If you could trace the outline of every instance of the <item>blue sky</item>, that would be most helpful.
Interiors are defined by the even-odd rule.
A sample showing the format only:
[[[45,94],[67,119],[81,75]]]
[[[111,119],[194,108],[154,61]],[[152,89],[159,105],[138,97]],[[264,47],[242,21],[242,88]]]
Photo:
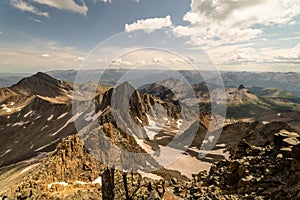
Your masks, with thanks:
[[[5,0],[6,1],[1,1],[0,14],[1,19],[0,23],[0,27],[7,32],[11,33],[6,38],[6,42],[24,42],[22,37],[29,37],[53,40],[63,45],[72,46],[83,49],[87,51],[94,47],[98,43],[115,34],[124,31],[124,25],[145,18],[160,17],[164,17],[169,14],[173,16],[174,23],[179,24],[183,23],[182,17],[189,9],[189,3],[181,0],[158,0],[144,1],[139,3],[128,0],[116,0],[111,3],[100,2],[94,3],[90,1],[85,1],[88,8],[87,16],[69,11],[63,11],[58,9],[37,4],[35,6],[49,13],[49,17],[36,16],[35,14],[28,12],[23,12],[14,8],[10,5],[9,1]],[[34,22],[35,19],[40,20],[40,23]]]
[[[46,71],[56,69],[78,69],[90,51],[97,45],[111,36],[124,31],[129,34],[135,31],[145,31],[145,35],[157,29],[166,28],[171,30],[172,37],[187,37],[192,48],[200,48],[205,50],[219,70],[264,71],[300,71],[300,1],[288,0],[284,1],[278,0],[247,1],[219,0],[142,0],[138,1],[130,0],[95,0],[2,0],[0,4],[0,72],[27,72]],[[141,61],[129,60],[120,64],[130,64]],[[147,55],[153,58],[157,55]],[[161,62],[168,60],[161,58]],[[118,41],[122,47],[122,41]]]
[[[8,0],[0,1],[0,28],[7,33],[6,37],[2,38],[1,42],[12,43],[25,43],[26,39],[31,40],[39,39],[52,40],[64,45],[79,48],[88,51],[100,42],[115,34],[124,31],[124,25],[130,23],[134,22],[140,19],[156,17],[164,17],[171,14],[173,22],[177,24],[184,24],[182,17],[189,9],[189,2],[180,0],[147,0],[138,3],[130,0],[116,0],[110,3],[86,1],[88,9],[86,16],[81,14],[75,13],[71,11],[64,11],[48,6],[42,6],[38,4],[34,4],[36,7],[49,13],[49,17],[38,16],[29,12],[23,12],[11,6]],[[34,20],[40,20],[40,22],[34,22]]]

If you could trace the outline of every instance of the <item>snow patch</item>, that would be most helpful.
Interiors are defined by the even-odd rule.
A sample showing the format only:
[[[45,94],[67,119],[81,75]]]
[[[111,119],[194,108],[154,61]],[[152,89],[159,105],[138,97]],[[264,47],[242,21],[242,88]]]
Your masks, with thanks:
[[[19,122],[12,125],[12,127],[16,126],[20,126],[19,127],[24,125],[30,122],[28,121],[26,122]]]
[[[5,110],[7,112],[12,112],[12,109],[7,107],[5,104],[2,104],[1,106],[3,110]]]
[[[34,112],[32,111],[30,111],[24,115],[24,118],[26,118]]]
[[[180,128],[183,122],[183,121],[184,120],[180,119],[178,120],[177,121],[177,127]]]
[[[64,113],[57,118],[58,119],[60,119],[64,117],[69,113],[67,112],[65,113]]]
[[[100,111],[95,115],[94,115],[92,119],[93,119],[93,121],[97,120],[103,113],[106,109],[104,111]]]
[[[47,121],[51,121],[53,119],[54,115],[53,114],[51,115],[47,118]]]
[[[60,129],[55,132],[56,133],[51,134],[51,136],[55,136],[56,135],[65,128],[71,123],[78,119],[78,118],[83,112],[79,113],[78,113],[66,122]]]
[[[108,108],[109,110],[109,107],[106,108],[102,111],[100,111],[96,114],[92,116],[93,113],[95,113],[95,111],[93,111],[90,113],[86,115],[85,116],[85,121],[92,121],[90,120],[94,121],[98,119]]]
[[[225,148],[226,146],[226,144],[218,144],[214,145],[217,147],[221,147]]]
[[[92,184],[98,184],[102,185],[102,179],[103,178],[99,177],[93,181]]]
[[[1,157],[5,156],[6,155],[13,150],[11,149],[7,149],[9,150],[5,150],[7,151],[1,155],[0,156]]]
[[[37,163],[32,165],[31,165],[27,167],[20,172],[21,174],[26,172],[27,171],[28,171],[33,168],[39,165],[39,163]]]
[[[39,116],[38,116],[33,120],[36,120],[42,117],[41,116],[40,114]]]
[[[215,136],[209,136],[208,139],[210,142],[214,142],[213,141],[215,138]]]
[[[42,127],[41,131],[42,131],[48,127],[48,125],[44,125],[46,126]]]
[[[33,151],[37,152],[49,146],[50,146],[55,143],[59,141],[60,139],[60,138],[54,141],[39,148]]]
[[[160,145],[161,153],[159,157],[154,157],[155,160],[160,164],[166,168],[169,169],[175,170],[180,172],[184,175],[190,178],[192,178],[192,174],[196,174],[204,170],[209,170],[212,164],[210,163],[204,162],[190,155],[183,154],[183,151],[175,149],[169,147],[165,147]]]
[[[136,117],[139,123],[142,124],[143,123],[142,120],[137,117]]]
[[[52,186],[53,185],[63,185],[64,187],[68,186],[68,183],[64,182],[53,182],[55,183],[48,184],[48,186],[49,190]]]
[[[147,114],[146,114],[149,124],[148,126],[144,126],[144,129],[147,135],[150,140],[153,140],[155,135],[159,133],[158,132],[162,129],[159,127],[158,127],[155,121],[151,119],[149,115]]]
[[[156,134],[158,134],[158,130],[157,132],[155,131],[153,131],[153,129],[154,127],[145,126],[144,128],[149,139],[152,140],[153,140]]]
[[[88,183],[81,181],[76,181],[76,183],[82,185],[86,185]]]
[[[165,136],[158,137],[155,139],[159,140],[162,140],[164,138],[170,138],[172,136],[165,135]]]
[[[137,172],[143,177],[145,177],[156,180],[159,180],[164,179],[162,177],[154,174],[145,172],[138,169]]]
[[[96,111],[91,111],[91,112],[85,115],[84,117],[85,121],[91,121],[93,118],[93,116],[92,116],[95,112]]]
[[[151,146],[145,143],[144,143],[143,139],[139,139],[135,134],[132,134],[138,145],[148,153],[151,154],[155,153],[154,152]]]

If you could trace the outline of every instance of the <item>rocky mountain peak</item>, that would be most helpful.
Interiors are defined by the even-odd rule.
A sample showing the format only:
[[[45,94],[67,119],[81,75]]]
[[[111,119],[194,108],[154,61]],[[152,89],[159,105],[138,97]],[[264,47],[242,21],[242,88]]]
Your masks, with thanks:
[[[27,82],[34,83],[36,83],[42,81],[58,85],[61,84],[59,83],[61,82],[56,79],[52,77],[47,74],[42,72],[39,72],[35,74],[30,77],[24,78],[21,80],[16,84],[14,85],[21,85]]]
[[[16,84],[10,87],[11,90],[19,94],[26,95],[24,96],[38,95],[48,97],[55,97],[65,95],[72,90],[72,84],[58,80],[44,73],[40,72],[38,72],[38,73],[30,77],[22,79]]]
[[[246,89],[245,88],[245,87],[242,83],[238,88],[238,90]]]
[[[135,88],[127,81],[126,81],[124,82],[117,87],[117,89],[121,90],[124,89],[130,89],[131,90]]]

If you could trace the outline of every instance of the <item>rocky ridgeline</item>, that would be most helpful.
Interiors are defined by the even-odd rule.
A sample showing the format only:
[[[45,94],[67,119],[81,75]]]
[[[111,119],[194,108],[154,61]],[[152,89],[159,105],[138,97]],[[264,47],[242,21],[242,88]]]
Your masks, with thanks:
[[[226,160],[219,162],[212,167],[206,181],[208,185],[214,185],[219,187],[224,192],[228,194],[240,194],[245,196],[260,196],[266,199],[300,199],[300,149],[300,140],[298,133],[282,130],[278,133],[274,134],[274,141],[265,141],[265,145],[257,146],[252,145],[245,139],[241,141],[235,149],[231,160]]]
[[[209,173],[204,172],[194,175],[192,179],[180,179],[173,176],[161,176],[165,178],[158,181],[147,178],[143,178],[140,174],[126,173],[105,167],[92,157],[83,146],[81,140],[76,136],[70,136],[57,146],[56,150],[46,159],[42,163],[36,170],[19,185],[2,194],[2,199],[163,199],[167,200],[180,199],[225,199],[300,199],[300,160],[299,156],[300,150],[300,139],[299,134],[291,131],[281,130],[280,131],[269,133],[273,135],[256,139],[260,142],[255,142],[252,137],[247,137],[241,141],[231,150],[232,154],[230,160],[223,160],[213,165]],[[101,182],[94,183],[101,176]],[[53,184],[55,183],[66,183],[64,184]]]

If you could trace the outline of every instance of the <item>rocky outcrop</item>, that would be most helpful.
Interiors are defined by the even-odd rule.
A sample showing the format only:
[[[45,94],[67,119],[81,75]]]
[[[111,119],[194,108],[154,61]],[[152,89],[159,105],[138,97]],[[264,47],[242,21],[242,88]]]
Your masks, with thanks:
[[[136,90],[127,82],[125,82],[117,87],[109,90],[104,95],[101,103],[97,105],[97,110],[102,110],[109,106],[113,107],[115,112],[119,112],[117,114],[125,120],[129,118],[133,120],[136,124],[140,124],[142,126],[148,125],[149,121],[147,115],[151,114],[150,113],[150,109],[155,105],[159,105],[166,110],[167,116],[173,119],[179,119],[181,110],[180,111],[180,106],[175,103],[177,102],[167,102],[160,99],[154,96],[147,94],[143,94]],[[100,99],[100,96],[95,98]],[[162,117],[161,115],[157,117]]]
[[[6,199],[3,197],[9,197],[15,199],[97,199],[101,198],[101,184],[96,181],[101,175],[104,168],[100,163],[87,152],[78,136],[72,135],[63,140],[63,142],[59,144],[54,152],[40,164],[40,166],[19,185],[10,189],[9,191],[2,195],[2,199]]]
[[[235,149],[235,154],[233,155],[231,160],[225,160],[218,163],[211,168],[209,175],[206,180],[208,185],[214,185],[219,187],[225,193],[230,194],[253,195],[260,196],[267,199],[299,199],[300,191],[300,175],[299,150],[299,134],[285,130],[281,130],[277,133],[273,133],[272,140],[261,137],[260,139],[260,145],[253,145],[253,141],[245,139],[240,142]]]
[[[17,94],[8,88],[0,88],[0,103],[1,103],[5,100],[9,98],[17,95]]]
[[[27,177],[18,185],[11,188],[2,194],[0,194],[0,199],[142,199],[151,196],[161,198],[164,194],[164,187],[162,182],[158,182],[147,178],[142,178],[142,176],[136,173],[126,173],[104,166],[84,148],[82,142],[78,136],[72,135],[63,140],[57,147],[55,151],[50,155]],[[167,178],[174,172],[161,169],[155,173]],[[181,177],[179,173],[177,177]]]

